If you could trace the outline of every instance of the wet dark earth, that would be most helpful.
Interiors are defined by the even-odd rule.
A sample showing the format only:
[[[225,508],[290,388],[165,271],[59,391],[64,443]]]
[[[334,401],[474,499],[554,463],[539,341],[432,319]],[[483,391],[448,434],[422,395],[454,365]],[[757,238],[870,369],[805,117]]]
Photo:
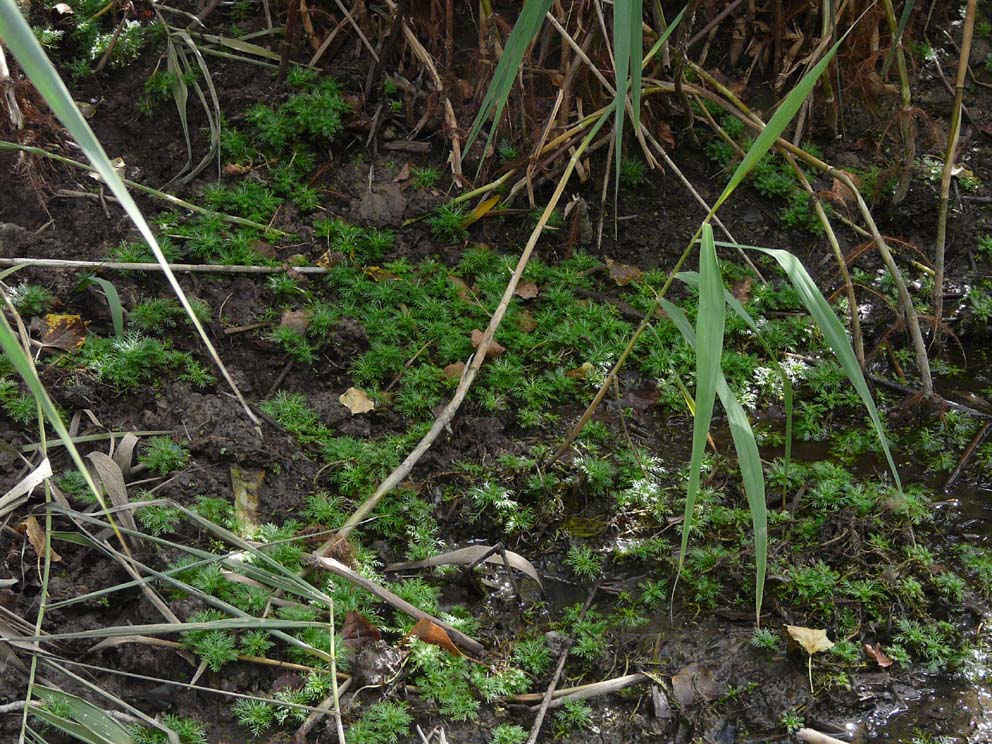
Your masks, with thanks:
[[[554,713],[541,738],[583,742],[786,742],[801,725],[853,743],[992,742],[992,642],[987,588],[972,582],[960,603],[933,602],[967,649],[957,664],[933,669],[922,663],[881,664],[860,649],[890,643],[902,600],[895,599],[849,637],[857,658],[844,667],[782,644],[773,652],[754,646],[753,555],[746,546],[716,565],[727,577],[719,598],[708,604],[682,593],[643,612],[637,624],[610,623],[608,648],[566,668],[559,689],[642,672],[641,684],[589,700],[591,719],[568,729]],[[601,556],[618,556],[643,537],[613,503],[612,489],[596,493],[576,473],[593,447],[583,439],[559,466],[562,485],[544,496],[556,508],[519,533],[472,515],[464,495],[486,478],[500,476],[508,457],[535,458],[537,472],[577,418],[594,390],[591,385],[535,426],[522,426],[512,405],[493,410],[471,397],[404,483],[436,522],[435,548],[500,542],[530,560],[544,579],[544,591],[495,571],[472,581],[448,572],[433,577],[443,611],[462,606],[474,620],[489,664],[505,664],[519,637],[547,637],[553,651],[568,631],[567,611],[588,601],[604,618],[621,609],[646,578],[673,581],[682,515],[677,503],[652,524],[660,549],[634,560],[610,559],[599,581],[583,577],[568,563],[570,546],[591,544]],[[132,495],[147,488],[188,507],[202,497],[232,501],[232,468],[265,472],[257,522],[278,524],[300,516],[311,493],[336,487],[330,477],[341,465],[280,418],[266,413],[256,428],[222,382],[198,386],[172,372],[125,391],[77,365],[51,363],[58,354],[44,349],[37,357],[41,379],[79,435],[166,431],[189,452],[188,462],[167,478],[136,470],[127,484]],[[185,292],[214,309],[207,331],[253,411],[281,393],[303,395],[322,426],[341,438],[377,443],[395,437],[394,463],[411,450],[438,403],[409,416],[387,387],[375,410],[354,416],[339,396],[355,384],[355,360],[372,349],[374,331],[361,314],[335,321],[312,364],[297,360],[269,334],[279,323],[280,298],[263,276],[183,274]],[[395,230],[396,241],[378,263],[436,261],[450,276],[478,244],[515,258],[534,224],[523,208],[476,221],[467,240],[441,240],[420,220],[457,193],[446,176],[433,188],[415,188],[401,173],[410,166],[445,171],[446,150],[439,126],[413,154],[366,150],[363,133],[348,132],[328,151],[312,182],[321,195],[320,216]],[[671,173],[655,173],[600,215],[600,185],[592,181],[566,192],[586,202],[593,226],[604,216],[603,240],[575,243],[562,228],[542,239],[537,256],[547,266],[565,266],[579,251],[595,265],[578,273],[583,307],[602,301],[635,325],[643,310],[612,276],[607,260],[639,272],[668,271],[705,213]],[[0,150],[0,235],[0,257],[99,260],[136,233],[118,208],[80,170]],[[95,684],[152,715],[177,714],[205,722],[208,742],[291,741],[295,725],[275,727],[254,740],[236,721],[229,699],[212,693],[115,674],[113,670],[265,697],[300,680],[241,660],[199,676],[191,653],[126,643],[90,656],[90,643],[72,639],[61,650]],[[892,519],[893,539],[932,549],[936,575],[953,568],[958,545],[992,551],[992,473],[954,450],[950,467],[933,471],[913,443],[913,430],[943,421],[947,409],[923,410],[916,397],[879,388],[887,419],[897,431],[895,458],[905,481],[929,489],[922,527]],[[990,415],[983,398],[992,386],[988,319],[962,300],[988,273],[987,258],[976,249],[990,222],[988,205],[956,195],[947,281],[963,298],[949,325],[953,340],[937,392],[976,413],[968,439]],[[187,155],[176,113],[164,105],[152,121],[136,113],[133,99],[156,60],[148,52],[136,64],[77,85],[74,96],[97,105],[91,123],[110,156],[124,158],[128,178],[155,186],[169,181]],[[660,401],[658,383],[640,367],[627,371],[594,418],[606,431],[604,452],[629,442],[658,459],[668,490],[683,491],[692,425],[684,408]],[[739,242],[786,248],[800,256],[828,295],[841,292],[825,239],[781,225],[775,206],[750,186],[737,192],[720,213]],[[44,522],[44,501],[39,494],[7,516],[0,538],[0,611],[35,623],[42,585],[35,548],[22,524],[31,516]],[[425,733],[442,726],[449,742],[489,742],[497,725],[531,726],[538,701],[502,696],[480,702],[477,719],[459,723],[419,697],[412,678],[389,687]],[[48,611],[43,628],[51,634],[162,621],[140,592],[129,588],[109,602],[89,601]],[[81,289],[77,270],[28,267],[4,282],[42,284],[55,296],[51,311],[81,315],[93,335],[109,335],[112,321],[105,297],[92,285]],[[65,541],[48,584],[49,603],[128,581],[126,573],[94,549]],[[887,575],[879,554],[858,553],[866,529],[848,512],[825,519],[804,557],[834,561],[854,578]],[[880,229],[904,246],[930,246],[935,226],[935,185],[920,175],[901,206],[876,205]],[[249,106],[285,95],[271,73],[218,59],[211,67],[226,119],[243,126]],[[317,265],[328,246],[315,234],[314,221],[287,202],[270,225],[291,235],[259,249],[277,264]],[[869,285],[865,329],[872,372],[893,376],[893,348],[905,345],[903,329]],[[786,600],[790,554],[775,546],[761,626],[815,625],[818,612]],[[5,410],[0,413],[0,493],[20,481],[28,470],[19,455],[38,438],[36,429]],[[673,159],[708,202],[722,191],[725,175],[678,128],[685,123],[675,114]],[[872,117],[855,113],[846,140],[820,143],[830,161],[849,168],[871,164],[878,154]],[[806,463],[833,459],[860,480],[885,480],[885,464],[874,452],[839,460],[831,444],[798,444],[793,455]],[[3,707],[25,698],[24,653],[0,679],[0,739],[15,742],[22,713]],[[149,298],[170,296],[157,274],[99,272],[113,282],[127,311]],[[992,177],[989,135],[976,129],[961,155],[981,185],[976,196],[987,198]],[[80,157],[52,120],[40,114],[25,134],[5,130],[3,136]],[[368,529],[352,541],[384,566],[410,557],[402,539]],[[845,247],[868,277],[881,265],[852,232]],[[863,427],[856,409],[823,413],[833,434]],[[175,350],[201,354],[196,336],[180,323],[164,335]],[[723,456],[707,485],[744,500]],[[328,72],[346,84],[364,78],[364,69],[345,54]],[[195,183],[174,190],[194,203],[216,176],[208,169]],[[206,146],[203,115],[190,108],[194,150]],[[317,279],[296,278],[305,293],[340,300]],[[782,431],[781,407],[759,410],[768,432]],[[979,91],[969,103],[972,118],[990,114],[990,98]],[[185,525],[173,536],[209,548],[208,536]],[[796,484],[785,512],[805,509],[806,484]],[[324,720],[306,741],[334,741],[334,729]],[[718,452],[729,443],[725,420],[717,419],[713,433]],[[579,376],[581,354],[561,353],[562,368]],[[148,216],[162,211],[162,202],[141,194],[137,201]],[[551,671],[533,676],[527,692],[543,693]],[[345,701],[356,717],[368,700],[350,691]],[[388,268],[365,266],[378,283],[395,281]],[[56,474],[72,467],[60,449],[51,455]],[[184,620],[197,603],[187,598],[172,602]],[[150,552],[149,561],[173,562],[179,551]],[[107,440],[81,444],[81,452],[106,451]],[[761,453],[769,464],[783,452],[770,443]],[[403,634],[391,626],[384,637],[399,649]],[[962,473],[945,489],[950,470],[960,463]],[[525,477],[513,470],[506,479],[522,485]],[[71,522],[56,517],[56,529],[71,530]],[[838,592],[832,608],[851,603]],[[349,512],[363,499],[348,495]],[[601,169],[604,152],[589,162]]]

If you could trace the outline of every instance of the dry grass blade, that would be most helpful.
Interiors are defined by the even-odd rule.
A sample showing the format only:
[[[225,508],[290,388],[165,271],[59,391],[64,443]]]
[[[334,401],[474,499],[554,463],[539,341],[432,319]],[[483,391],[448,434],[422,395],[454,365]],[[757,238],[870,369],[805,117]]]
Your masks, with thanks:
[[[530,561],[512,551],[505,551],[506,563],[504,563],[503,556],[496,548],[485,545],[474,545],[468,547],[444,553],[424,560],[395,563],[388,566],[383,570],[389,572],[434,567],[444,565],[459,565],[472,566],[480,561],[497,565],[504,565],[519,571],[535,581],[543,588],[543,583],[539,573]]]

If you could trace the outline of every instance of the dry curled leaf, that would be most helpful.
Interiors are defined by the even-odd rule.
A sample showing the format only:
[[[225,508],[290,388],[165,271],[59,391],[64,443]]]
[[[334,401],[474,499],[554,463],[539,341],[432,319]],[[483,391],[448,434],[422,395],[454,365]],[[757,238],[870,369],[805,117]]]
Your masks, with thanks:
[[[45,554],[46,546],[46,540],[44,531],[35,516],[29,516],[20,526],[27,536],[29,541],[34,549],[36,554],[40,557]],[[49,546],[50,555],[53,562],[58,562],[62,560],[60,555],[53,548]]]
[[[643,276],[643,272],[635,266],[625,264],[614,261],[607,257],[605,261],[609,271],[610,278],[619,286],[624,286],[641,280]]]
[[[401,183],[410,179],[411,173],[411,167],[412,165],[410,161],[406,161],[398,173],[393,179],[394,183]]]
[[[464,656],[460,650],[454,645],[446,631],[428,618],[421,618],[408,633],[404,637],[404,641],[413,638],[417,638],[422,641],[439,647],[447,651],[454,656]]]
[[[524,281],[519,283],[515,289],[514,294],[519,297],[526,300],[535,298],[539,295],[540,289],[536,283],[528,281]]]
[[[67,351],[74,351],[80,348],[85,342],[87,331],[88,322],[83,320],[79,315],[46,314],[44,329],[41,340],[45,346],[57,348]]]
[[[827,638],[827,631],[824,629],[814,629],[800,626],[784,625],[785,629],[790,637],[806,650],[809,655],[828,650],[833,647],[834,643]]]
[[[880,644],[877,643],[873,645],[866,643],[862,645],[866,655],[876,662],[883,669],[892,666],[893,661],[883,650]]]
[[[382,636],[381,631],[366,618],[362,613],[353,610],[347,612],[344,624],[341,631],[344,645],[353,649],[359,649],[368,644],[381,640]]]
[[[493,340],[486,352],[486,359],[494,358],[502,354],[507,350],[501,345],[494,340]],[[482,341],[484,334],[481,330],[476,329],[471,332],[471,341],[474,349],[478,349]]]
[[[357,415],[371,411],[375,409],[375,405],[365,392],[351,386],[346,392],[339,397],[339,402],[350,410],[353,415]]]
[[[443,372],[446,378],[452,380],[459,380],[461,377],[465,368],[465,364],[462,362],[455,362],[444,367]]]

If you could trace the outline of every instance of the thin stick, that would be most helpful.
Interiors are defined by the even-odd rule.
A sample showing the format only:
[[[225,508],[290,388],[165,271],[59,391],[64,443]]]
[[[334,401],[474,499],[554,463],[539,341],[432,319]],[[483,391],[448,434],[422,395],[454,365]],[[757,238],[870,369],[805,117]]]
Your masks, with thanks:
[[[942,341],[943,299],[947,221],[950,189],[961,125],[962,100],[967,77],[968,62],[974,29],[976,4],[975,0],[968,0],[967,5],[955,88],[951,122],[948,135],[941,181],[937,231],[935,245],[934,313],[933,343],[940,349]]]
[[[569,639],[566,646],[561,653],[555,673],[545,693],[541,704],[538,708],[536,717],[534,722],[528,739],[526,744],[535,744],[539,735],[548,709],[551,703],[554,692],[568,658],[569,652],[573,642]]]
[[[910,396],[914,395],[918,396],[923,394],[920,390],[901,384],[873,374],[869,374],[867,378],[876,384]],[[955,402],[939,396],[933,396],[940,404],[945,405],[949,408],[978,418],[987,419],[992,418],[992,414],[985,413],[969,406]]]
[[[948,478],[944,486],[945,490],[949,489],[956,481],[970,461],[974,453],[986,438],[992,425],[992,420],[987,420],[963,453],[957,465]]]
[[[569,637],[561,653],[555,673],[545,693],[541,704],[539,708],[528,739],[526,744],[535,744],[540,733],[542,725],[559,680],[562,674],[569,655],[570,650],[574,642],[573,638]],[[583,619],[592,603],[598,588],[598,584],[592,588],[580,613],[579,620]]]

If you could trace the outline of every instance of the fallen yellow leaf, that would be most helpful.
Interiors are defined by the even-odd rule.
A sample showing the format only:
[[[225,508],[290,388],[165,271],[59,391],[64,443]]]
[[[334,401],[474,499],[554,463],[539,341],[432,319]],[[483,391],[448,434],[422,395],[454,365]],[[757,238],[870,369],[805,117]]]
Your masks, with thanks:
[[[353,415],[357,415],[371,411],[375,409],[375,404],[364,391],[351,386],[346,392],[339,397],[339,402],[350,410]]]

